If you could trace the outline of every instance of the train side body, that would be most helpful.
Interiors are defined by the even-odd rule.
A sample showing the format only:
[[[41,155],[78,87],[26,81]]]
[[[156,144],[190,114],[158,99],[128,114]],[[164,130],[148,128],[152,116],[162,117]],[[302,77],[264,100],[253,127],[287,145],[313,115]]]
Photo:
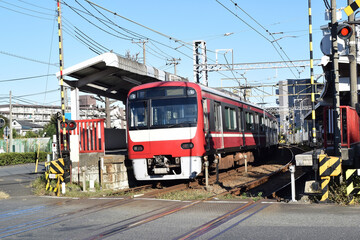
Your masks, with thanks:
[[[128,113],[128,155],[133,164],[134,173],[137,180],[191,179],[201,173],[204,156],[219,154],[229,154],[239,152],[244,150],[268,147],[277,144],[277,136],[275,118],[254,105],[248,104],[232,98],[218,91],[189,82],[162,82],[142,85],[134,88],[129,92],[127,105]],[[255,121],[259,121],[263,119],[263,124],[255,129]],[[254,121],[254,126],[249,126],[249,121]],[[244,119],[248,116],[249,120]],[[272,128],[268,127],[272,124]]]

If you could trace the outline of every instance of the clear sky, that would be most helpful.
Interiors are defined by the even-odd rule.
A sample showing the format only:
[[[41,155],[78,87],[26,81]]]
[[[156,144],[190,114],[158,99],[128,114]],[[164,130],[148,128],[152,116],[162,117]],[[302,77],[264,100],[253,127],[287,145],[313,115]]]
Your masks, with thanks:
[[[84,0],[64,0],[62,4],[64,51],[64,64],[66,68],[110,50],[122,55],[128,52],[133,56],[137,55],[142,63],[142,45],[136,42],[147,40],[146,64],[170,72],[174,71],[173,65],[166,65],[171,58],[181,59],[177,68],[177,74],[192,81],[193,75],[192,40],[206,40],[208,51],[208,63],[215,63],[215,49],[233,49],[235,63],[269,62],[287,60],[309,60],[308,11],[308,1],[263,0],[253,1],[227,0],[151,0],[90,0],[98,5],[158,32],[151,31],[90,4]],[[0,0],[0,104],[7,104],[9,100],[9,91],[12,91],[13,103],[60,105],[60,96],[58,82],[54,74],[59,71],[59,58],[56,4],[56,0]],[[227,78],[239,78],[241,85],[245,83],[241,76],[245,76],[248,83],[254,85],[273,84],[281,80],[311,77],[309,68],[302,69],[293,68],[289,69],[224,72],[209,72],[209,86],[214,87],[239,85],[235,80],[221,80]],[[320,26],[328,24],[324,17],[325,9],[324,1],[312,1],[314,56],[317,60],[321,58],[320,43],[322,36]],[[274,107],[275,97],[260,98],[262,90],[270,94],[276,94],[271,88],[253,89],[252,94],[257,97],[251,98],[251,102],[265,102]],[[219,63],[231,62],[231,54],[218,54]],[[344,0],[337,0],[337,8],[345,7],[348,2]],[[320,67],[316,67],[315,74],[323,73]],[[344,20],[347,15],[343,12]]]

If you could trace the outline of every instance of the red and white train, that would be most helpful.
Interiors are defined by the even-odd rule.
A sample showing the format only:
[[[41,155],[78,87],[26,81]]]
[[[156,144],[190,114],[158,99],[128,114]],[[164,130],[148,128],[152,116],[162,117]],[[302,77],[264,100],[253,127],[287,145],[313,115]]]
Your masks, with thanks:
[[[204,161],[209,161],[210,165],[218,162],[220,169],[228,168],[237,163],[241,163],[246,157],[249,161],[253,160],[252,152],[267,149],[278,144],[276,118],[256,105],[242,101],[238,97],[200,85],[188,82],[156,82],[135,87],[129,92],[127,105],[128,131],[128,157],[132,161],[134,173],[137,180],[155,180],[188,179],[194,178],[202,172]]]

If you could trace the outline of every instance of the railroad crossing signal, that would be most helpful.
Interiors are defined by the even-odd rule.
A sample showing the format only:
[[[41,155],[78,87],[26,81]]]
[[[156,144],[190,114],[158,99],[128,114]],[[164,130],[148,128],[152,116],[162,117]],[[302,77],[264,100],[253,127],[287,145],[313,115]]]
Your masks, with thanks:
[[[5,120],[2,118],[0,118],[0,128],[4,127],[5,123]]]
[[[4,129],[4,134],[6,137],[10,135],[10,129],[7,125]]]
[[[355,12],[360,6],[360,0],[357,0],[353,2],[344,9],[344,10],[347,15],[348,16],[349,16]]]
[[[345,40],[350,38],[352,36],[353,32],[353,30],[351,26],[347,24],[339,24],[337,27],[337,36],[341,39]]]

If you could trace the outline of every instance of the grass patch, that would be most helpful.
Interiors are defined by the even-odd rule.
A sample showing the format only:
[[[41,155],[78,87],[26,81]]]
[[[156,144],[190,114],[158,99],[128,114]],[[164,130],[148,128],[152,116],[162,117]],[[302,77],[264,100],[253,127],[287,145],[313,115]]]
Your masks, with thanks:
[[[95,187],[93,192],[89,191],[84,192],[82,186],[72,183],[73,184],[67,183],[66,186],[66,193],[64,194],[60,194],[61,196],[68,197],[84,198],[89,197],[101,197],[110,196],[112,195],[114,191],[112,190],[104,189],[106,190],[101,189],[98,183],[96,183],[94,187]],[[43,175],[38,178],[32,182],[32,186],[33,192],[35,195],[42,196],[54,196],[57,194],[56,193],[48,191],[45,190],[47,182],[44,175]],[[57,181],[58,180],[51,180],[50,183],[52,187],[56,187]],[[89,182],[87,182],[87,188],[85,189],[89,189]],[[60,187],[60,192],[61,190],[61,185]]]
[[[346,183],[343,183],[339,184],[332,182],[334,183],[329,184],[329,198],[330,202],[333,202],[340,205],[347,205],[349,202],[349,197],[347,196],[346,187]],[[360,196],[358,195],[356,196],[354,196],[354,200],[355,204],[360,204]],[[355,180],[355,186],[358,186],[359,188],[359,183],[360,179],[357,177]]]
[[[203,200],[213,196],[215,194],[211,192],[207,192],[206,190],[197,189],[193,189],[195,190],[186,190],[168,193],[162,194],[157,196],[156,198],[160,199],[177,200],[182,200],[180,201],[189,200]]]
[[[7,199],[11,197],[7,194],[7,193],[0,191],[0,200],[3,199]]]

